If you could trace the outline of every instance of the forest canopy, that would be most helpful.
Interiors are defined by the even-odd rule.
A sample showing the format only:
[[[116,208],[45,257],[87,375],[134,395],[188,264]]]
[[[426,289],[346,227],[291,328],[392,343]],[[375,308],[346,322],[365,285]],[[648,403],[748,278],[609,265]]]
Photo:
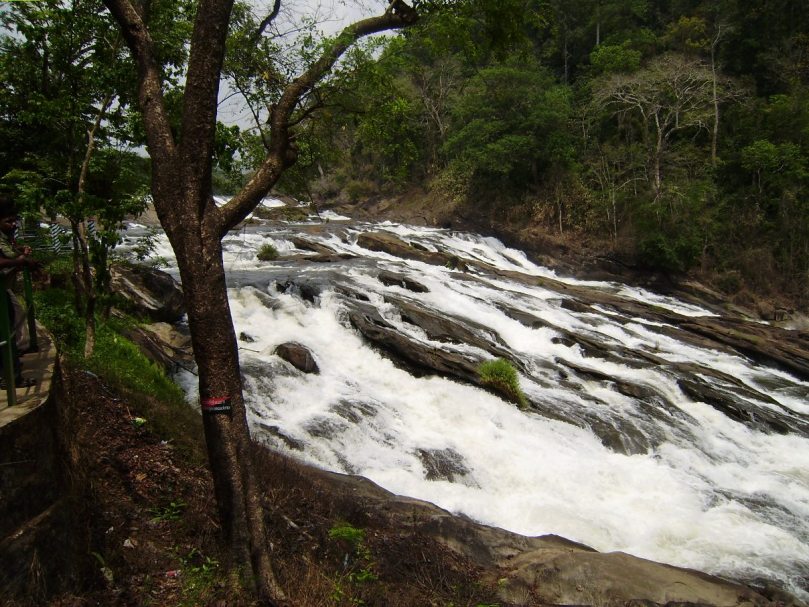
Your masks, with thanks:
[[[423,10],[416,26],[365,41],[347,52],[333,72],[305,97],[296,120],[296,161],[278,186],[296,196],[324,201],[355,201],[371,195],[426,190],[445,203],[544,228],[558,238],[588,243],[664,271],[709,270],[730,293],[744,284],[762,293],[783,292],[805,304],[809,290],[809,149],[809,14],[800,0],[669,0],[509,0],[507,8],[473,1],[451,11]],[[2,15],[6,29],[0,66],[4,84],[0,92],[0,179],[35,204],[60,200],[74,212],[88,127],[103,116],[94,138],[97,152],[88,164],[81,212],[96,214],[110,201],[126,206],[148,183],[148,167],[131,153],[144,143],[143,125],[135,109],[135,70],[113,23],[97,1],[20,3]],[[250,121],[219,126],[216,131],[214,187],[218,194],[236,192],[263,158],[268,138],[267,116],[294,70],[332,44],[310,21],[290,45],[274,25],[257,38],[260,18],[249,4],[235,4],[223,74],[226,90],[238,96]],[[178,124],[191,5],[163,0],[150,3],[159,59],[169,89],[164,102]]]
[[[801,1],[730,0],[653,2],[642,0],[523,1],[519,23],[495,36],[472,15],[440,14],[352,54],[354,86],[336,90],[318,120],[312,120],[307,145],[330,152],[298,167],[316,196],[349,200],[381,192],[393,193],[417,186],[469,208],[491,207],[492,218],[510,218],[528,224],[540,224],[560,238],[595,243],[654,269],[679,272],[696,268],[710,271],[731,294],[743,284],[761,293],[784,292],[806,303],[809,284],[809,147],[809,15]]]

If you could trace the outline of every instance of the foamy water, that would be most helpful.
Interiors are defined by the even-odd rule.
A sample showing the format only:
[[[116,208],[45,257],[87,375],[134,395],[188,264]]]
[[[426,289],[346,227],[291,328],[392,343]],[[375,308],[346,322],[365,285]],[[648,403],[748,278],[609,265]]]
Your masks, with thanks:
[[[368,346],[346,319],[346,300],[327,287],[314,305],[275,288],[276,282],[288,277],[316,277],[335,268],[290,266],[287,262],[260,263],[254,256],[258,247],[269,240],[282,252],[297,253],[289,232],[231,234],[225,241],[225,266],[232,274],[249,273],[251,286],[233,288],[230,293],[235,329],[254,338],[240,353],[255,436],[295,457],[332,470],[363,475],[391,491],[423,499],[483,522],[528,535],[555,533],[605,551],[623,551],[642,557],[740,579],[767,578],[779,580],[804,599],[809,597],[809,440],[796,435],[766,434],[732,420],[707,404],[690,400],[681,391],[674,376],[657,366],[639,367],[584,355],[579,347],[558,343],[555,327],[630,351],[651,352],[664,361],[697,364],[735,377],[799,416],[808,414],[809,385],[782,372],[755,366],[740,356],[693,346],[655,331],[657,323],[640,319],[621,323],[613,311],[573,312],[558,305],[563,296],[542,288],[483,275],[468,281],[447,269],[360,249],[353,229],[341,234],[321,237],[338,251],[374,259],[374,264],[345,264],[340,278],[365,293],[389,322],[420,340],[430,342],[417,328],[402,322],[395,307],[383,302],[383,293],[417,300],[432,310],[467,318],[497,333],[531,370],[520,382],[531,399],[551,404],[563,419],[594,415],[610,424],[630,422],[653,446],[646,452],[629,456],[609,449],[590,429],[520,410],[485,391],[447,379],[414,377]],[[696,306],[617,284],[561,278],[493,239],[429,229],[385,224],[382,228],[431,250],[448,251],[507,270],[548,277],[642,301],[689,317],[714,314]],[[667,416],[650,416],[644,404],[585,376],[560,382],[553,366],[567,362],[592,368],[617,380],[652,388],[676,408]],[[300,342],[313,352],[322,373],[301,376],[271,352],[287,340]],[[384,287],[371,271],[378,267],[390,268],[424,284],[430,291],[418,295],[397,287]],[[458,469],[452,480],[429,480],[424,453],[447,453]],[[550,324],[533,330],[506,316],[501,309],[508,303]],[[304,449],[289,448],[290,440]]]

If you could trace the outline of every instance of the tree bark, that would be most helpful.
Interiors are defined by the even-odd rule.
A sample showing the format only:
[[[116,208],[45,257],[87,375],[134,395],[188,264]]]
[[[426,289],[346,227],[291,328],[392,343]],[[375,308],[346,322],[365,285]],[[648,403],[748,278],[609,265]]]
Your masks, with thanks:
[[[259,597],[266,605],[282,605],[285,596],[273,573],[268,551],[260,493],[256,485],[252,462],[250,438],[242,390],[237,343],[228,300],[220,239],[206,238],[201,233],[178,235],[175,230],[170,238],[178,259],[194,353],[199,375],[199,390],[206,440],[223,534],[231,547],[236,564],[249,563],[255,577]],[[185,200],[184,207],[197,206],[198,202]],[[216,411],[228,407],[230,411]]]
[[[153,161],[152,190],[155,209],[176,255],[182,282],[195,359],[199,370],[199,393],[203,412],[205,435],[223,532],[232,549],[235,565],[250,567],[260,600],[265,605],[281,607],[287,600],[272,570],[265,530],[261,497],[254,478],[249,431],[242,390],[237,342],[229,307],[220,240],[257,205],[295,159],[291,117],[306,93],[330,71],[336,61],[359,37],[415,23],[418,14],[402,0],[391,0],[383,15],[363,20],[347,27],[311,66],[287,86],[271,113],[268,155],[247,185],[225,207],[216,207],[211,192],[212,153],[215,133],[218,91],[233,0],[199,0],[191,40],[179,141],[174,139],[163,98],[163,85],[151,36],[139,10],[128,0],[103,0],[120,26],[138,67],[139,101],[147,136],[147,148]]]

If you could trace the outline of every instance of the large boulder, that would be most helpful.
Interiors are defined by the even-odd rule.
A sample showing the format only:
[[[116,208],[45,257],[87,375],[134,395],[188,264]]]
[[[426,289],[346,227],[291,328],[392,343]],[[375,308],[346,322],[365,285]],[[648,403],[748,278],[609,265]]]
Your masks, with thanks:
[[[278,346],[275,350],[275,354],[288,362],[299,370],[305,373],[319,373],[319,368],[310,350],[301,344],[294,342],[286,342]]]
[[[114,265],[110,268],[111,278],[111,290],[127,299],[138,313],[155,322],[173,323],[179,321],[185,313],[182,289],[175,279],[169,274],[158,269],[145,266]]]

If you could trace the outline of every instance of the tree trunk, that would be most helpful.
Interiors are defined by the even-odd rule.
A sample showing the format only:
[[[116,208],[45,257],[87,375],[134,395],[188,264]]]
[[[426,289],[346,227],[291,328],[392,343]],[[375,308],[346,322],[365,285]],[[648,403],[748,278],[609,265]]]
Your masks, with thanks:
[[[662,194],[662,174],[661,167],[664,144],[664,139],[663,134],[658,121],[656,132],[656,139],[653,162],[654,162],[653,173],[655,197],[655,202],[659,201]]]
[[[89,358],[94,351],[96,331],[95,320],[95,313],[96,295],[90,261],[85,220],[71,220],[71,228],[74,246],[73,251],[73,279],[77,302],[81,304],[78,308],[85,316],[85,336],[84,357]]]
[[[95,312],[97,296],[91,267],[85,219],[77,221],[71,220],[74,237],[74,241],[79,247],[80,268],[78,260],[74,254],[74,272],[82,276],[81,283],[83,291],[85,322],[85,338],[84,357],[89,358],[94,350],[96,338],[96,331]],[[90,163],[95,150],[95,137],[103,119],[114,98],[114,93],[109,93],[104,100],[91,128],[87,133],[88,141],[79,176],[77,192],[79,210],[83,212],[84,203],[86,192],[86,183],[89,172]],[[116,51],[120,41],[120,37],[113,46]]]
[[[710,54],[711,62],[712,86],[712,97],[714,112],[714,121],[712,130],[711,153],[711,159],[712,167],[716,167],[717,162],[718,140],[720,117],[720,111],[718,95],[716,59],[716,50],[722,36],[722,30],[720,26],[714,39],[712,42]]]
[[[212,164],[220,81],[233,0],[199,0],[195,17],[183,95],[182,125],[177,136],[164,101],[164,85],[159,57],[138,3],[127,0],[102,0],[120,26],[138,67],[138,95],[152,168],[152,192],[156,211],[177,257],[199,378],[199,390],[207,445],[223,532],[232,547],[235,564],[251,570],[262,605],[281,606],[287,601],[271,570],[260,496],[254,479],[252,451],[241,384],[237,343],[229,306],[222,257],[221,238],[251,212],[295,159],[293,115],[301,100],[331,69],[347,49],[361,37],[414,24],[419,14],[403,0],[391,0],[382,16],[366,18],[346,28],[305,71],[286,86],[270,113],[270,135],[264,161],[248,182],[224,207],[216,207],[211,194]]]
[[[261,499],[255,480],[250,438],[242,390],[237,342],[228,301],[221,246],[218,238],[204,238],[197,232],[182,234],[180,239],[176,233],[169,235],[178,259],[193,348],[199,371],[199,390],[208,454],[214,482],[220,520],[225,538],[231,547],[235,567],[249,566],[255,578],[259,596],[263,604],[273,606],[284,605],[285,596],[272,571],[266,537]]]

